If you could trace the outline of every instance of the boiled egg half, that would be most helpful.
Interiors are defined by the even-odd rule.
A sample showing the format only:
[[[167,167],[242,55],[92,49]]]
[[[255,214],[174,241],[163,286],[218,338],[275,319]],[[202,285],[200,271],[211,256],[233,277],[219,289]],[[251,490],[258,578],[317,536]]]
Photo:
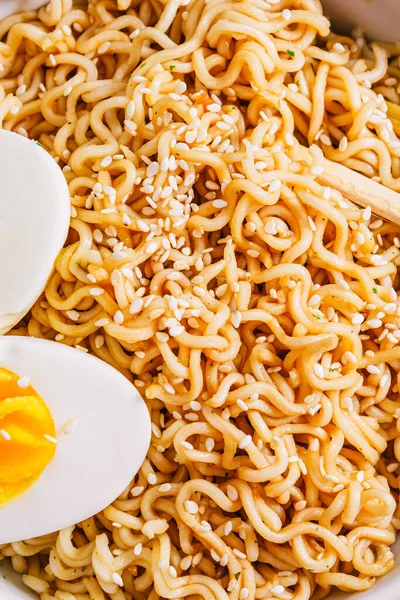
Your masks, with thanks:
[[[70,347],[47,340],[16,336],[2,336],[0,340],[0,544],[43,535],[76,523],[104,509],[126,488],[140,467],[147,453],[151,434],[149,413],[143,400],[131,382],[111,366],[92,356]]]
[[[36,142],[9,131],[0,130],[0,284],[1,288],[0,301],[0,336],[11,329],[29,310],[43,290],[53,269],[54,262],[65,241],[68,232],[70,216],[70,199],[68,187],[62,172],[53,158]]]

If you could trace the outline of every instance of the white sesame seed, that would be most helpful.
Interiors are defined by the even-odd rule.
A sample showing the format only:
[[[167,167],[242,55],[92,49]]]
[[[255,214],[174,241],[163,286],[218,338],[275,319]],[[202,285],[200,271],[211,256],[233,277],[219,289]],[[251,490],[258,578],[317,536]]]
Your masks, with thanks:
[[[185,510],[191,514],[197,514],[199,510],[199,507],[197,503],[193,501],[187,500],[184,504]]]
[[[156,335],[157,340],[162,343],[167,343],[169,339],[169,337],[167,333],[163,332],[157,332]]]
[[[69,418],[63,426],[63,431],[66,435],[70,435],[71,434],[76,430],[77,424],[78,422],[76,418],[71,418],[70,420]]]
[[[366,322],[366,323],[370,328],[374,329],[378,328],[382,326],[382,321],[379,319],[371,319]]]
[[[123,311],[117,310],[114,316],[114,322],[117,324],[121,325],[124,321],[124,316],[122,312]]]
[[[142,543],[139,543],[134,546],[133,551],[135,556],[139,556],[142,552],[143,547]]]
[[[399,465],[399,463],[397,462],[393,463],[392,463],[387,466],[387,470],[389,473],[393,473],[394,472],[398,469]]]
[[[346,51],[345,47],[341,43],[337,42],[333,44],[333,49],[335,52],[342,53]]]
[[[239,444],[239,448],[242,449],[246,448],[247,446],[251,444],[252,440],[252,439],[251,435],[246,435],[240,440]]]
[[[147,480],[150,485],[155,485],[157,483],[157,479],[155,474],[153,473],[149,473],[147,477]]]
[[[288,9],[284,9],[282,12],[282,16],[284,20],[289,21],[291,17],[291,11]]]
[[[345,486],[343,484],[339,484],[334,487],[333,487],[332,491],[335,493],[337,493],[343,490]]]
[[[370,374],[379,374],[380,372],[379,368],[377,366],[373,365],[368,365],[366,369]]]
[[[17,384],[18,387],[23,389],[29,387],[31,381],[30,377],[25,376],[18,379]]]
[[[234,502],[239,498],[239,495],[235,487],[229,484],[227,486],[227,490],[226,492],[229,499]]]
[[[246,558],[246,554],[243,553],[235,548],[234,550],[233,548],[233,554],[239,558],[244,559]]]
[[[310,306],[314,306],[318,305],[321,301],[321,297],[318,295],[315,295],[311,296],[308,302],[309,307]]]
[[[250,593],[249,589],[244,587],[244,588],[241,589],[239,596],[239,600],[246,600],[248,597]]]
[[[109,322],[110,322],[108,318],[104,318],[99,320],[98,320],[94,323],[96,327],[103,327],[109,324]]]
[[[161,485],[160,485],[158,489],[161,493],[165,493],[170,491],[172,488],[171,484],[169,483],[165,483]]]
[[[50,442],[54,444],[57,444],[58,442],[58,440],[52,436],[48,435],[49,434],[44,434],[44,436],[42,436]]]
[[[322,379],[324,378],[324,370],[322,366],[318,363],[317,362],[314,366],[314,372],[316,376]]]
[[[10,441],[11,439],[11,438],[10,434],[3,429],[0,429],[0,434],[5,440]]]
[[[101,167],[105,168],[109,166],[112,162],[112,156],[108,155],[109,156],[104,157],[100,163]]]
[[[276,179],[272,181],[271,182],[268,188],[268,191],[272,193],[279,190],[281,187],[281,181]]]
[[[136,497],[140,496],[143,492],[144,491],[144,487],[142,486],[137,486],[131,489],[131,493],[132,497]]]
[[[237,398],[236,403],[243,411],[247,411],[248,410],[248,406],[247,405],[243,400]]]
[[[118,573],[114,572],[112,575],[112,578],[113,582],[117,584],[118,586],[123,587],[124,584],[122,578]]]
[[[210,452],[213,450],[215,443],[214,439],[212,438],[207,438],[205,444],[207,451]]]
[[[363,315],[360,313],[356,313],[352,318],[351,320],[352,324],[356,325],[361,324],[363,323],[364,319]]]
[[[281,595],[284,593],[285,589],[282,585],[275,585],[271,587],[270,590],[274,595]]]
[[[142,310],[144,303],[144,302],[142,298],[136,298],[131,304],[129,310],[130,314],[136,314]]]
[[[351,351],[348,351],[344,352],[341,358],[342,363],[345,364],[349,362],[352,363],[357,363],[357,359],[353,352],[349,352]]]

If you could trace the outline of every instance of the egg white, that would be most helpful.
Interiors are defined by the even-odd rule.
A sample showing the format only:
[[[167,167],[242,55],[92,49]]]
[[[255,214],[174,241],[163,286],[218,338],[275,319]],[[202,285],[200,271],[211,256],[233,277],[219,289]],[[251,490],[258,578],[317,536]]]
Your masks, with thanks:
[[[99,359],[67,346],[46,340],[16,336],[0,337],[0,365],[22,377],[29,377],[32,385],[50,409],[56,426],[58,442],[55,455],[36,482],[27,490],[0,508],[0,544],[43,535],[73,524],[93,515],[106,507],[125,489],[140,467],[147,453],[151,435],[149,414],[143,400],[133,385],[119,372]],[[65,423],[75,421],[75,429],[70,434],[65,433]]]
[[[6,333],[25,315],[42,292],[53,269],[54,262],[65,241],[68,231],[70,216],[70,199],[68,187],[63,174],[56,162],[46,151],[35,142],[15,133],[2,130],[0,136],[0,335]]]

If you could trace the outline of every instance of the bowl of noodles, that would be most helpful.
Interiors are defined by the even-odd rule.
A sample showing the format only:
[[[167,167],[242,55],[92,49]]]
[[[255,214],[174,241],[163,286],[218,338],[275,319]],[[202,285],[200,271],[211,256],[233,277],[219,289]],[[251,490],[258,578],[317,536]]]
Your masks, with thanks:
[[[400,192],[400,140],[387,113],[387,101],[400,105],[400,45],[378,20],[388,10],[389,26],[400,20],[398,2],[348,2],[348,25],[368,26],[365,15],[371,10],[382,41],[372,42],[361,29],[334,34],[318,0],[168,0],[161,2],[150,0],[52,0],[47,7],[1,21],[1,127],[39,141],[63,169],[71,195],[71,229],[44,294],[13,332],[80,346],[120,370],[144,396],[152,419],[152,440],[148,456],[134,480],[113,504],[90,519],[44,537],[0,546],[5,579],[0,579],[0,597],[51,600],[155,600],[163,598],[198,600],[309,600],[363,592],[365,600],[384,594],[388,600],[398,599],[398,559],[394,538],[400,526],[400,345],[400,228],[352,204],[336,190],[317,183],[324,156]],[[75,292],[94,281],[104,286],[105,294],[82,304]],[[8,94],[17,95],[22,109],[14,115],[5,108]],[[327,2],[327,13],[342,3]]]

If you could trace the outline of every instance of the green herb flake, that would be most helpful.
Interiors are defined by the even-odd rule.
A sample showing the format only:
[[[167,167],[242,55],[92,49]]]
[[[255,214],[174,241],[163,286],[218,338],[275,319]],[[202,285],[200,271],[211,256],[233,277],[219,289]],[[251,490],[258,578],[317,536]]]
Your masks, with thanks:
[[[377,292],[377,288],[375,287],[373,287],[372,290],[375,295]]]
[[[41,145],[38,141],[35,141],[36,145],[39,145],[37,146],[42,147],[42,143]]]
[[[295,57],[295,52],[291,50],[287,49],[287,53],[293,58]]]
[[[145,62],[141,64],[140,67],[141,68],[142,68],[148,63]]]
[[[239,572],[234,575],[234,576],[236,580],[238,580],[240,576],[240,572]]]
[[[176,68],[176,66],[174,65],[170,65],[169,67],[170,71],[174,71],[172,70]]]
[[[81,569],[83,573],[84,572],[87,570],[87,566],[83,566]]]

